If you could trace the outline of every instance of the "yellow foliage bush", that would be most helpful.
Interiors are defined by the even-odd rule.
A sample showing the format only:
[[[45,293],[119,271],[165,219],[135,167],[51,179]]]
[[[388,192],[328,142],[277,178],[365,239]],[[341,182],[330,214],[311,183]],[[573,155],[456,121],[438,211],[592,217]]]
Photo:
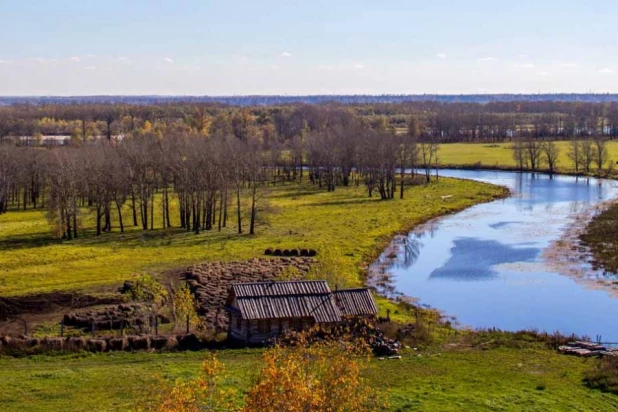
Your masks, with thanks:
[[[258,377],[255,385],[248,393],[245,406],[242,410],[246,412],[259,412],[276,411],[297,412],[316,411],[314,412],[380,411],[387,407],[386,398],[373,389],[362,376],[363,368],[360,357],[356,354],[358,348],[348,343],[344,345],[341,341],[326,341],[308,345],[302,345],[291,347],[276,347],[265,352],[264,357],[265,366]]]

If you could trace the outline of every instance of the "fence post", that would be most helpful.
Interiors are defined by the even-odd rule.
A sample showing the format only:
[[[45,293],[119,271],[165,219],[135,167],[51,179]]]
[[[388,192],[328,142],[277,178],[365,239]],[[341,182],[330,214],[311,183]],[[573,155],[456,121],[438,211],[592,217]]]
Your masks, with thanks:
[[[155,316],[154,322],[155,328],[155,335],[158,335],[158,316]]]
[[[60,337],[63,337],[64,331],[64,324],[63,319],[60,323]]]
[[[93,320],[91,328],[91,332],[93,337],[95,336],[95,323]]]
[[[188,334],[190,331],[190,318],[189,314],[187,314],[186,319],[186,333]]]

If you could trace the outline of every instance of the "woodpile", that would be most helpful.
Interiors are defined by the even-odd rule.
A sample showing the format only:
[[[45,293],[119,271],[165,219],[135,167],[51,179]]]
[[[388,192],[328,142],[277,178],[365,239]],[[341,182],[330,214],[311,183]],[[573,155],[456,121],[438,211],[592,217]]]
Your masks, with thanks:
[[[116,306],[93,310],[68,313],[63,316],[63,325],[91,330],[94,326],[94,330],[112,330],[131,329],[142,332],[151,322],[151,312],[148,306],[137,303],[121,304]],[[159,323],[169,323],[169,319],[158,314]]]
[[[18,337],[0,336],[0,354],[5,353],[9,354],[55,352],[60,351],[77,352],[81,351],[94,352],[127,351],[172,350],[194,350],[202,348],[206,343],[201,341],[195,334],[160,336],[150,335],[134,335],[119,337],[48,337],[41,339],[23,336]]]
[[[574,341],[576,342],[571,342],[566,345],[559,346],[558,351],[564,354],[579,356],[583,357],[606,356],[614,356],[618,357],[618,349],[614,348],[607,348],[607,347],[597,343],[581,341]]]
[[[199,303],[199,311],[204,321],[206,328],[215,332],[227,332],[229,320],[228,313],[224,309],[230,285],[234,283],[255,282],[266,281],[278,278],[291,268],[297,269],[299,278],[304,278],[307,274],[315,259],[308,257],[284,257],[271,259],[263,258],[244,261],[222,262],[208,262],[190,267],[184,275]]]

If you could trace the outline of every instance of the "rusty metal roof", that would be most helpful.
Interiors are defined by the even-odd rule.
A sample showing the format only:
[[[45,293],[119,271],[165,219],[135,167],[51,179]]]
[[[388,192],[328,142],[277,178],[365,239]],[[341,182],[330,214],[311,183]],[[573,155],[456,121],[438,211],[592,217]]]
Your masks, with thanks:
[[[334,292],[335,301],[343,316],[354,316],[375,315],[379,312],[369,288],[360,288],[356,289],[338,290]]]

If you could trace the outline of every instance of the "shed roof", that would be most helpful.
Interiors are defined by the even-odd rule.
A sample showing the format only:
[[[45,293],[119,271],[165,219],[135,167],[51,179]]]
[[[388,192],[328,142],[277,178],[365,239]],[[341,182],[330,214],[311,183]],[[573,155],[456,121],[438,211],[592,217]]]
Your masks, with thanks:
[[[277,296],[300,295],[311,295],[330,294],[331,290],[325,280],[305,280],[304,281],[266,282],[242,283],[232,285],[233,292],[237,298],[252,297]]]
[[[369,288],[359,288],[357,289],[338,290],[334,292],[335,301],[343,316],[354,316],[375,315],[379,312]]]
[[[287,282],[262,282],[233,284],[228,302],[228,308],[235,297],[237,307],[229,309],[239,311],[242,318],[252,320],[288,318],[312,318],[319,323],[325,323],[338,322],[342,320],[342,315],[373,315],[377,314],[377,308],[371,294],[368,289],[360,289],[344,290],[333,293],[330,289],[326,281],[291,281]]]

